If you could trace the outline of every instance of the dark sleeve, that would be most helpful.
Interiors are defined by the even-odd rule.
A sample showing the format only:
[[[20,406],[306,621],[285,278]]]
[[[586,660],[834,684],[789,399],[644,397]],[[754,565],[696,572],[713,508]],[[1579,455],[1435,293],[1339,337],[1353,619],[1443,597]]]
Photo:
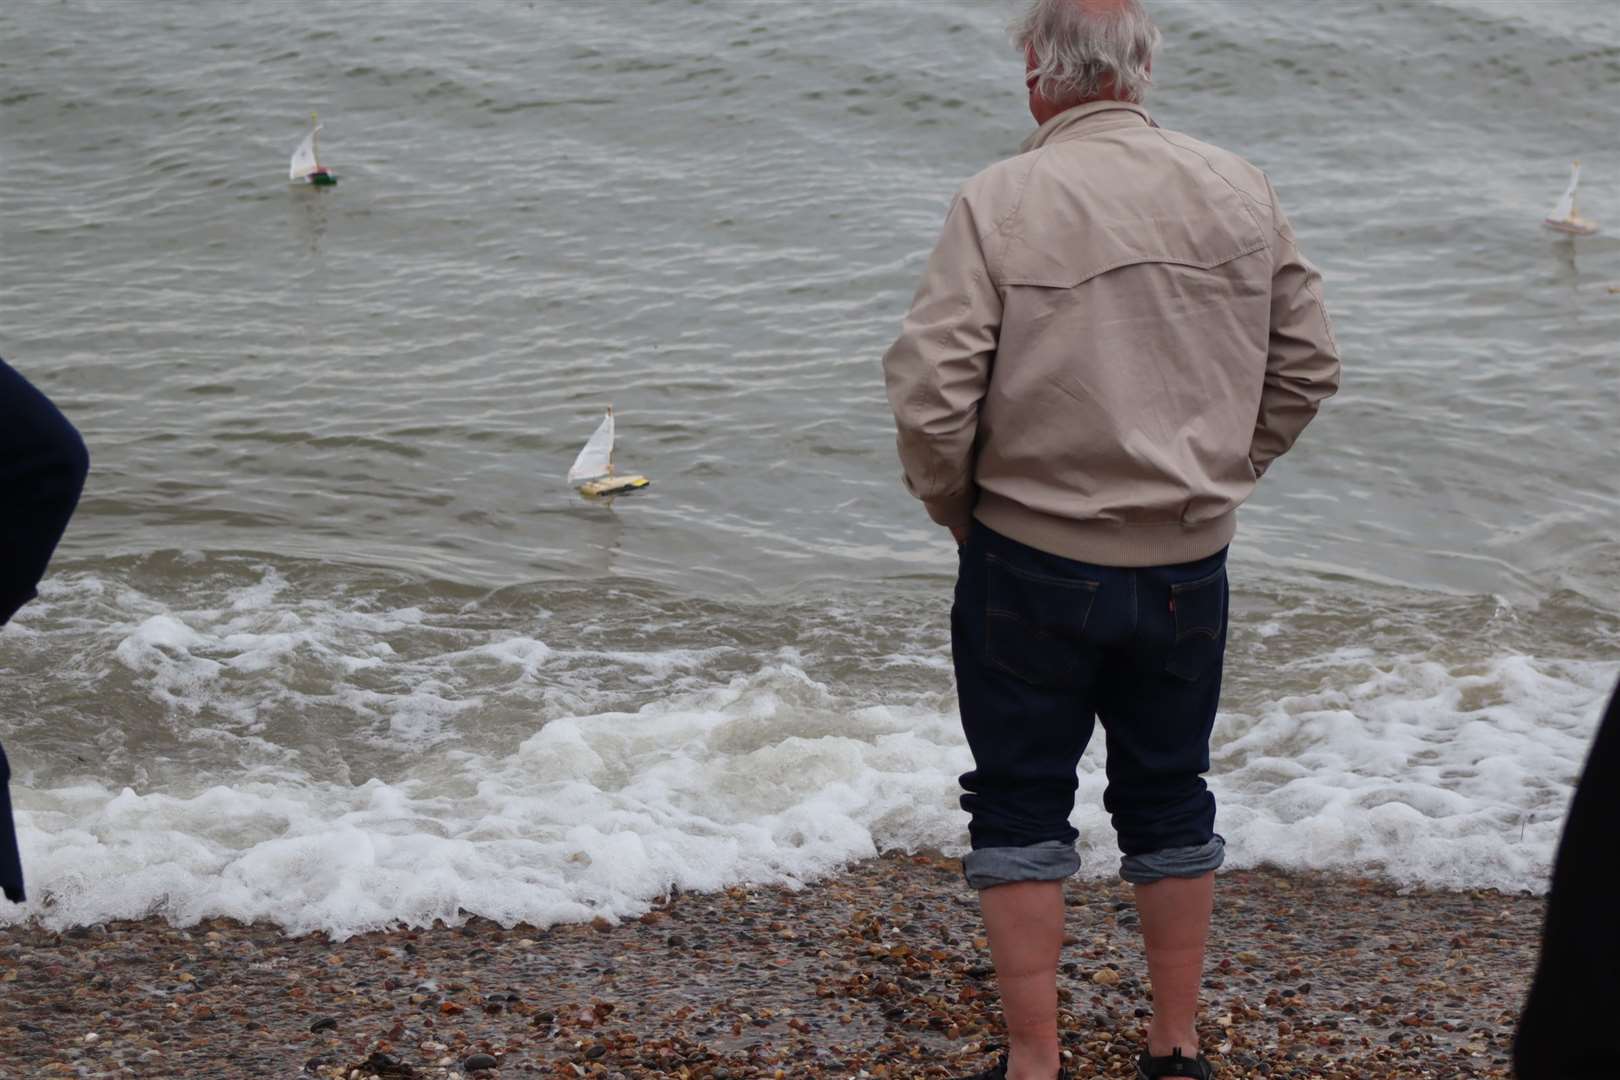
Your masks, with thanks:
[[[1617,833],[1620,829],[1620,691],[1618,687],[1597,734],[1572,802],[1557,855],[1548,902],[1541,958],[1515,1041],[1515,1071],[1520,1080],[1549,1080],[1580,1075],[1611,1056],[1614,1009],[1620,1002],[1620,919],[1615,915],[1614,878]]]
[[[78,432],[53,404],[18,373],[0,360],[0,626],[7,622],[20,607],[35,596],[37,586],[77,504],[88,470],[88,453]]]

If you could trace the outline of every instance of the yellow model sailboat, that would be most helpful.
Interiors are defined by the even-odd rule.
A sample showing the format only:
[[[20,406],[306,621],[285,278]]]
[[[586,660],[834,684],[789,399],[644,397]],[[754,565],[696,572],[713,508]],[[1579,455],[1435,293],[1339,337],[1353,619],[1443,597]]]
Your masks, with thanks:
[[[630,493],[647,487],[650,482],[643,474],[617,474],[613,461],[615,437],[615,418],[610,405],[602,421],[580,452],[568,473],[568,482],[586,497],[598,498]]]

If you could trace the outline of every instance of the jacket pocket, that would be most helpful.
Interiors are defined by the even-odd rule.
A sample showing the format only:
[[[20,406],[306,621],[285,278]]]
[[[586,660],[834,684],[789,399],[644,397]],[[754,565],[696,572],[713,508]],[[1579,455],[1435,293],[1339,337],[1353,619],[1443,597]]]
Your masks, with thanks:
[[[1173,585],[1171,589],[1171,602],[1175,618],[1176,637],[1166,661],[1165,670],[1170,674],[1189,683],[1201,680],[1220,657],[1224,647],[1227,616],[1227,572],[1224,564],[1218,571],[1199,580]]]
[[[1098,582],[1050,575],[1014,567],[992,554],[987,554],[985,656],[987,664],[1034,686],[1050,689],[1075,689],[1085,679],[1081,653],[1085,631],[1098,587]]]

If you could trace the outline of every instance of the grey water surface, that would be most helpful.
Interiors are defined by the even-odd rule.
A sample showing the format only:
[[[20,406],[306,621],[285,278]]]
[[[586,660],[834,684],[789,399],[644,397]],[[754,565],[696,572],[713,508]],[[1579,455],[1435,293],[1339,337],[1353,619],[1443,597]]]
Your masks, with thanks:
[[[900,486],[877,359],[894,335],[954,187],[1028,134],[1020,64],[1003,31],[1015,5],[977,0],[232,3],[22,0],[0,7],[0,353],[59,401],[90,443],[94,473],[44,596],[0,641],[0,722],[27,809],[75,782],[183,794],[274,766],[293,776],[355,783],[409,773],[427,751],[503,753],[553,719],[632,709],[790,664],[848,708],[901,700],[951,709],[945,626],[954,553]],[[1620,51],[1620,6],[1598,0],[1158,0],[1166,40],[1150,105],[1161,123],[1238,151],[1268,170],[1325,281],[1345,361],[1345,389],[1244,510],[1234,556],[1235,618],[1227,704],[1239,731],[1291,695],[1442,707],[1488,725],[1511,713],[1568,739],[1534,798],[1504,800],[1555,825],[1597,700],[1620,656],[1620,294]],[[619,461],[653,478],[648,493],[607,506],[583,502],[562,482],[568,463],[610,401],[619,416]],[[1540,229],[1577,156],[1584,160],[1583,212],[1609,229],[1575,242]],[[335,189],[288,185],[285,163],[316,109]],[[1309,747],[1306,729],[1267,742],[1266,756]],[[528,661],[487,651],[514,636],[533,645]],[[1517,679],[1516,663],[1568,696]],[[1400,669],[1402,687],[1367,690]]]

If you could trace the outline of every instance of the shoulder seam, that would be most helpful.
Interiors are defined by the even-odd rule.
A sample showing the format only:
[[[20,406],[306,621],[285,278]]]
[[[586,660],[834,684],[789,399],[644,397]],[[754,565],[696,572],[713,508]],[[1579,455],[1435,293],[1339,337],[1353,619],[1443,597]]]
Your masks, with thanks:
[[[1218,169],[1209,157],[1197,149],[1172,139],[1162,128],[1152,128],[1154,132],[1169,145],[1194,155],[1201,159],[1212,174],[1218,178],[1230,189],[1242,199],[1256,226],[1264,232],[1268,230],[1284,240],[1288,239],[1276,225],[1273,205],[1267,205],[1268,216],[1272,218],[1269,228],[1257,218],[1254,210],[1262,204],[1253,195],[1239,187]]]
[[[1030,154],[1031,160],[1027,168],[1023,169],[1017,183],[1016,193],[1009,208],[990,223],[986,237],[993,235],[1000,240],[999,250],[994,250],[990,245],[985,245],[986,263],[990,273],[992,284],[1001,285],[1006,259],[1014,235],[1007,227],[1017,216],[1021,210],[1030,179],[1043,151],[1038,149]]]

